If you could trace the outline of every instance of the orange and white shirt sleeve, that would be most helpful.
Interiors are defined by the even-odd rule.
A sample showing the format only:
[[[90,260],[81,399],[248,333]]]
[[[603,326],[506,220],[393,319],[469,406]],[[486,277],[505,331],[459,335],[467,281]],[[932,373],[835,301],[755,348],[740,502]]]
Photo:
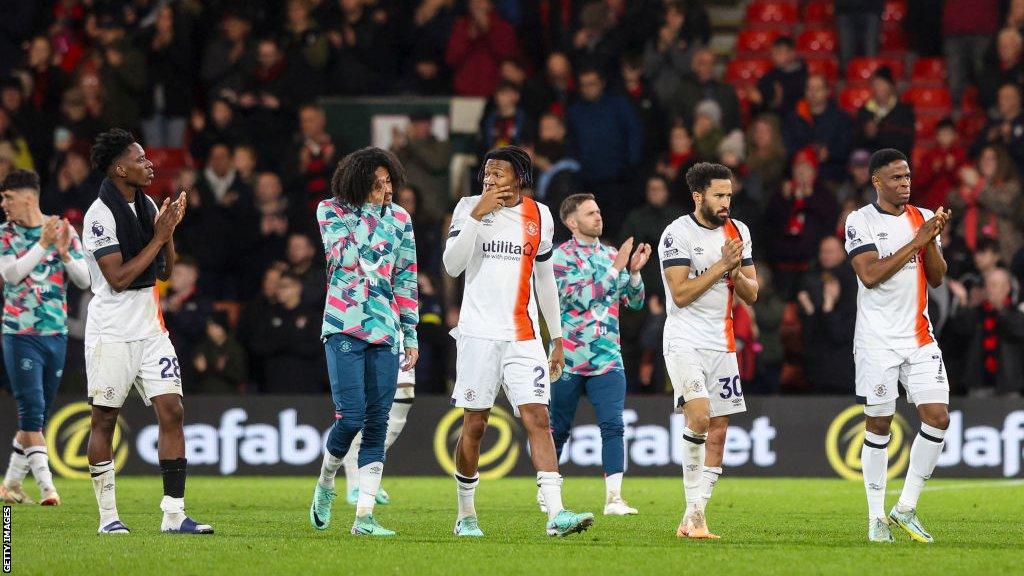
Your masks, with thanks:
[[[872,288],[867,288],[858,278],[857,315],[854,348],[902,350],[916,348],[934,342],[932,327],[928,314],[927,282],[923,260],[924,250],[916,254],[892,277]],[[846,249],[851,259],[862,254],[874,254],[878,260],[890,256],[912,241],[921,225],[935,214],[929,210],[909,205],[902,215],[888,214],[874,203],[849,214],[845,227]]]

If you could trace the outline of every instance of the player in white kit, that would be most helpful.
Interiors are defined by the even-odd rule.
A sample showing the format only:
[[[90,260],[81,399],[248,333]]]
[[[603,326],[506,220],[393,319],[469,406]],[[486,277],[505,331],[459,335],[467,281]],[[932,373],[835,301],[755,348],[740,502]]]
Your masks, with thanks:
[[[936,213],[910,204],[911,174],[906,156],[895,149],[883,149],[872,154],[869,166],[872,183],[877,193],[877,201],[848,215],[845,228],[846,248],[859,281],[854,349],[857,400],[864,405],[866,429],[861,457],[869,511],[869,541],[891,542],[890,519],[917,541],[932,542],[916,514],[917,502],[926,480],[930,477],[938,459],[949,422],[948,410],[949,388],[941,352],[935,340],[929,318],[927,287],[941,284],[947,268],[938,238],[951,213],[940,207]],[[891,421],[894,416],[900,383],[906,391],[908,402],[915,404],[922,423],[912,445],[907,476],[899,501],[887,518],[884,509]]]
[[[667,318],[664,331],[664,353],[668,373],[673,385],[676,410],[684,412],[683,473],[686,508],[676,536],[700,539],[718,537],[708,531],[705,509],[720,475],[729,415],[746,411],[736,356],[732,311],[736,295],[749,305],[757,299],[758,286],[752,258],[751,235],[746,225],[729,217],[732,191],[732,172],[724,165],[702,162],[687,170],[686,181],[695,202],[695,211],[672,222],[663,233],[659,247],[667,306]]]
[[[116,505],[112,441],[119,411],[132,390],[137,389],[145,404],[154,406],[159,424],[158,454],[164,489],[161,530],[166,533],[212,534],[211,526],[195,522],[185,514],[184,499],[186,468],[180,365],[164,324],[155,283],[170,277],[176,255],[172,237],[176,227],[182,220],[187,202],[184,191],[173,203],[167,198],[159,209],[141,189],[153,183],[153,166],[130,132],[115,128],[98,136],[91,152],[93,167],[105,176],[96,199],[85,214],[83,240],[94,296],[89,304],[85,337],[85,354],[89,401],[93,408],[88,450],[89,466],[100,515],[99,533],[129,533],[129,529],[119,518]]]
[[[400,435],[406,423],[409,412],[414,401],[415,368],[408,370],[399,370],[393,404],[389,412],[384,448],[385,452],[390,448]],[[361,430],[353,440],[350,449],[343,460],[344,471],[346,476],[347,492],[347,503],[353,506],[357,505],[359,490],[359,476],[358,455],[362,440]],[[380,486],[376,495],[376,503],[384,505],[390,504],[390,495]],[[399,366],[406,366],[406,361],[402,340],[399,332]]]
[[[528,153],[511,145],[488,152],[480,176],[484,187],[481,195],[463,198],[455,209],[443,256],[446,272],[454,278],[465,272],[465,286],[458,326],[451,332],[457,343],[457,375],[451,403],[465,410],[455,457],[458,506],[455,534],[462,536],[483,536],[476,514],[474,499],[481,442],[499,389],[503,389],[527,432],[538,483],[548,511],[547,534],[561,536],[585,530],[594,521],[591,513],[575,513],[562,507],[560,477],[548,412],[551,381],[559,376],[564,363],[561,333],[561,315],[552,262],[553,219],[547,207],[522,194],[532,183],[532,167]],[[552,340],[551,360],[543,349],[538,322],[538,308],[542,311]]]

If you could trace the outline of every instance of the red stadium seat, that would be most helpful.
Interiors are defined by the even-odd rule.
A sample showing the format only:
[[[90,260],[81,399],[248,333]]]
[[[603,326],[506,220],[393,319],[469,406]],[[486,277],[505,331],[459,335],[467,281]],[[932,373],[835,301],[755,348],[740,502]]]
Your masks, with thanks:
[[[909,48],[909,40],[905,32],[899,28],[883,28],[880,32],[880,47],[883,54],[892,54],[902,56]]]
[[[915,118],[915,135],[918,140],[930,140],[934,138],[936,131],[937,124],[948,115],[946,112],[934,110],[927,111],[923,110],[921,111],[916,111]]]
[[[782,34],[776,30],[743,30],[738,34],[736,47],[739,54],[766,54],[770,51],[773,41]]]
[[[908,8],[906,0],[887,0],[885,4],[882,16],[883,23],[888,24],[897,24],[905,22]]]
[[[961,97],[961,111],[966,115],[979,114],[983,116],[986,114],[979,101],[979,93],[977,87],[972,85],[967,87],[964,91]]]
[[[731,84],[738,84],[753,83],[770,70],[773,65],[771,61],[767,59],[740,59],[731,60],[727,66],[725,80]]]
[[[941,58],[918,58],[914,63],[911,74],[911,81],[915,84],[944,84],[947,77],[947,68],[945,59]]]
[[[846,77],[848,81],[855,82],[868,82],[876,69],[884,65],[889,67],[893,74],[894,80],[898,82],[903,76],[903,65],[901,61],[892,59],[872,58],[861,57],[852,59],[847,66]]]
[[[830,82],[835,82],[838,78],[838,61],[834,57],[830,58],[812,58],[806,60],[809,74],[815,74],[824,76]]]
[[[236,327],[241,314],[242,306],[240,302],[229,300],[222,300],[213,302],[213,308],[214,312],[221,312],[226,315],[230,329],[234,330]]]
[[[933,142],[929,141],[922,141],[919,136],[915,141],[915,145],[911,155],[911,169],[913,170],[923,165],[923,160],[925,156],[934,146]]]
[[[948,114],[952,105],[950,93],[946,88],[940,87],[915,87],[904,92],[903,97],[904,101],[914,106],[915,110],[922,111],[920,110],[940,111]]]
[[[162,174],[158,173],[154,178],[150,186],[146,188],[147,193],[153,197],[155,201],[160,202],[165,198],[170,197],[175,194],[174,186],[179,170],[176,169],[172,171],[166,171]]]
[[[979,112],[972,114],[964,114],[957,124],[957,131],[960,137],[961,142],[972,142],[984,128],[987,122],[985,114]]]
[[[748,25],[758,26],[761,25],[770,25],[774,26],[795,24],[799,20],[797,8],[794,4],[782,1],[764,0],[756,0],[748,6],[746,13],[746,21]]]
[[[796,49],[803,55],[819,55],[823,53],[830,55],[835,53],[838,42],[837,33],[831,29],[810,29],[804,31],[797,37],[796,44]]]
[[[852,115],[863,106],[866,101],[870,98],[871,94],[870,88],[864,87],[847,87],[839,94],[839,103],[840,107]]]
[[[169,171],[176,171],[181,169],[190,165],[191,160],[186,149],[182,148],[147,148],[146,153],[148,158],[154,165],[154,170],[158,172],[162,170]]]
[[[826,25],[831,24],[834,20],[834,3],[829,0],[813,0],[805,5],[803,12],[803,22],[807,25]]]

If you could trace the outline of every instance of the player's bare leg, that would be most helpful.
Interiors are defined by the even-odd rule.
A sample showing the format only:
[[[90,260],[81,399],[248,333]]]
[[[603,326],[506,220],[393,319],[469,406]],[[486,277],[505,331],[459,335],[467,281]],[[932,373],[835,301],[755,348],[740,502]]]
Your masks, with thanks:
[[[696,398],[686,402],[683,406],[686,424],[683,433],[683,474],[686,511],[682,521],[677,529],[677,536],[701,539],[718,537],[708,532],[704,511],[702,481],[706,455],[706,442],[710,425],[710,402],[708,398]]]
[[[490,410],[471,410],[465,409],[463,419],[463,425],[456,445],[455,454],[458,512],[454,534],[462,536],[483,536],[478,523],[475,507],[475,491],[479,481],[478,466],[481,443],[485,434]]]
[[[212,526],[197,523],[186,515],[184,498],[187,468],[183,429],[184,411],[180,396],[176,394],[164,394],[151,398],[157,416],[159,429],[158,446],[158,454],[163,482],[164,494],[160,506],[163,513],[161,528],[162,532],[199,534],[213,534]]]
[[[943,446],[945,433],[949,425],[948,405],[940,403],[930,403],[918,405],[918,412],[922,423],[920,432],[913,441],[910,454],[910,461],[904,486],[898,502],[890,513],[889,518],[905,531],[915,541],[929,543],[934,540],[923,526],[916,511],[919,498],[925,483],[931,476]]]
[[[87,451],[89,467],[100,516],[99,533],[130,533],[129,529],[120,521],[116,505],[115,475],[112,448],[113,436],[119,412],[118,408],[92,406],[91,425]]]
[[[584,531],[593,524],[593,513],[576,513],[563,507],[561,489],[563,479],[558,470],[557,454],[552,435],[548,408],[546,404],[531,403],[518,406],[531,448],[531,459],[537,472],[537,482],[546,506],[548,517],[546,529],[549,536],[563,536]]]
[[[729,420],[729,416],[710,417],[708,435],[705,447],[706,452],[702,475],[702,499],[705,511],[712,496],[714,488],[722,473],[722,463]]]
[[[538,484],[545,507],[550,519],[562,509],[560,486],[561,482],[558,472],[557,452],[555,448],[550,429],[550,416],[547,406],[540,404],[527,404],[519,407],[524,427],[527,433],[531,451],[531,460],[538,475]],[[545,479],[544,484],[540,484],[542,473]],[[557,483],[549,481],[557,478]],[[552,490],[551,485],[558,490]]]

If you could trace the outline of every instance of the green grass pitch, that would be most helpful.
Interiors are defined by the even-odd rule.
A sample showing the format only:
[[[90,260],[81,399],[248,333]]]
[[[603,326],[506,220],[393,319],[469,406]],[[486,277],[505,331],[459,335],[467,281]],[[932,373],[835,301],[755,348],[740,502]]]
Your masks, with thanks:
[[[674,537],[682,506],[681,478],[625,478],[625,494],[641,515],[627,518],[602,516],[603,479],[567,477],[563,497],[569,508],[593,511],[597,517],[590,531],[558,540],[544,535],[544,519],[534,502],[536,488],[531,478],[511,478],[482,482],[476,498],[485,539],[461,540],[451,535],[455,512],[455,487],[449,478],[384,478],[393,504],[376,508],[379,521],[399,534],[389,539],[349,536],[352,511],[339,493],[330,530],[318,532],[309,527],[308,508],[315,478],[192,478],[188,484],[188,510],[197,520],[214,524],[214,536],[176,536],[159,534],[161,485],[157,477],[121,477],[117,482],[120,516],[134,531],[129,535],[96,535],[97,514],[89,481],[57,481],[65,503],[62,507],[14,506],[12,528],[13,574],[173,574],[177,575],[284,574],[444,574],[448,575],[701,574],[712,576],[735,574],[850,574],[860,576],[880,574],[1020,574],[1024,545],[1021,523],[1024,513],[1024,483],[1017,481],[932,480],[919,504],[922,517],[937,542],[931,546],[915,543],[896,528],[894,545],[867,543],[863,486],[856,482],[818,479],[738,479],[725,476],[718,486],[708,513],[712,529],[724,538],[717,541],[686,541]],[[886,509],[895,503],[897,493],[890,489]]]

